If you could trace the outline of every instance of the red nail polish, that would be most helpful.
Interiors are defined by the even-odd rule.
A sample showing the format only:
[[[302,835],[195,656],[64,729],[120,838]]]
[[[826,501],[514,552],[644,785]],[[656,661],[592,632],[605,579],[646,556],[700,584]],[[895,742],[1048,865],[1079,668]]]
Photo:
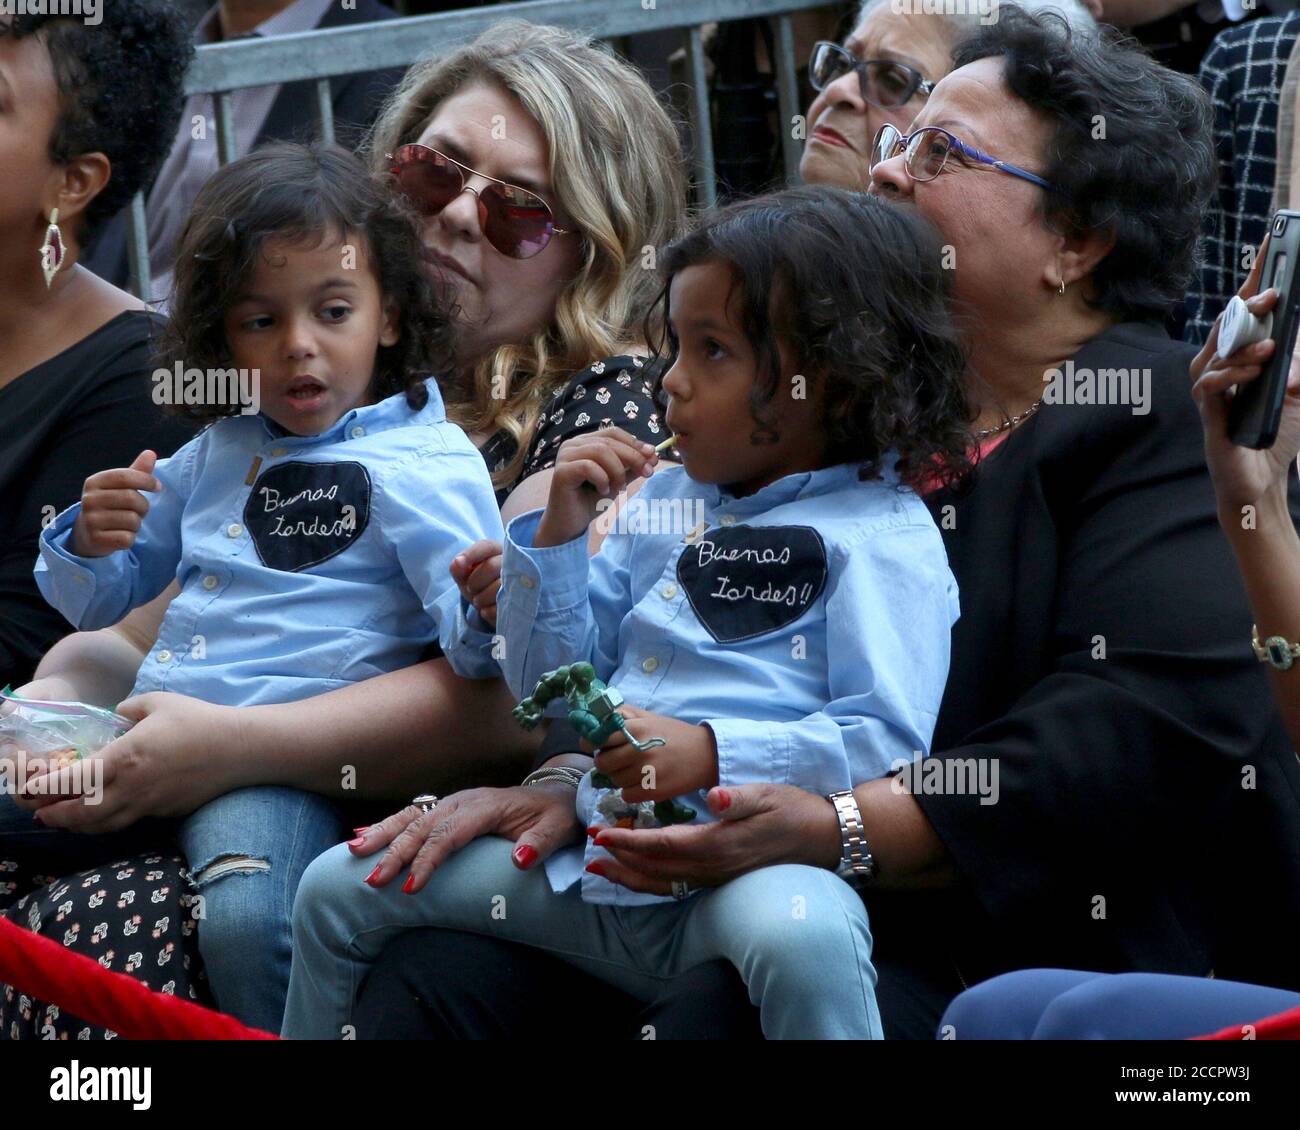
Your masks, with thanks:
[[[603,830],[603,826],[591,826],[586,829],[586,833],[589,838],[593,838],[599,834]]]
[[[348,847],[358,847],[364,845],[364,837],[359,837],[352,840],[348,841]]]
[[[403,893],[411,894],[413,891],[415,880],[414,875],[409,875],[402,887]]]
[[[374,868],[372,872],[368,875],[364,881],[368,884],[373,885],[373,882],[379,874],[382,868],[382,863]]]
[[[717,801],[719,810],[724,810],[730,806],[731,802],[731,797],[727,791],[720,789],[717,794]]]
[[[359,836],[363,834],[367,831],[370,826],[361,826],[353,829],[355,835]]]
[[[603,865],[600,861],[593,861],[586,866],[585,870],[602,878],[606,877]]]
[[[524,844],[518,846],[513,853],[514,860],[518,866],[525,869],[532,865],[537,858],[538,852],[530,845]]]

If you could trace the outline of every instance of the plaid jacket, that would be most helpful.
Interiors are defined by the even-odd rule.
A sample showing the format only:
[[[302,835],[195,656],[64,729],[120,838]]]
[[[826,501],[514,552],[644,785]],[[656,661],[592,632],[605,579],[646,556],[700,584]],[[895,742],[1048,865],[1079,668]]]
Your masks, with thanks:
[[[1221,32],[1203,59],[1199,76],[1213,103],[1215,145],[1218,159],[1218,191],[1208,211],[1203,229],[1199,274],[1187,296],[1184,339],[1195,344],[1203,343],[1220,311],[1246,278],[1245,255],[1262,242],[1270,218],[1276,170],[1279,99],[1287,62],[1300,29],[1300,11],[1281,16],[1257,19]]]

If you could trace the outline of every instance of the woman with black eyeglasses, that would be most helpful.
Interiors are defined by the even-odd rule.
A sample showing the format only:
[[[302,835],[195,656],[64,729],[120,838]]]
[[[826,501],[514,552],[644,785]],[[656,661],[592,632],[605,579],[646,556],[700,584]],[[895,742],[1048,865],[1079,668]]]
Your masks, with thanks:
[[[860,7],[854,29],[842,45],[823,41],[815,44],[809,62],[809,82],[818,93],[807,113],[807,141],[800,167],[803,182],[862,190],[868,186],[872,144],[880,128],[887,123],[904,130],[923,107],[936,82],[950,70],[950,51],[956,42],[990,20],[994,9],[990,0],[982,19],[974,2],[969,13],[954,15],[925,12],[921,2],[866,0]],[[1081,32],[1096,28],[1089,10],[1075,0],[1028,0],[1025,10],[1053,10],[1062,14]]]

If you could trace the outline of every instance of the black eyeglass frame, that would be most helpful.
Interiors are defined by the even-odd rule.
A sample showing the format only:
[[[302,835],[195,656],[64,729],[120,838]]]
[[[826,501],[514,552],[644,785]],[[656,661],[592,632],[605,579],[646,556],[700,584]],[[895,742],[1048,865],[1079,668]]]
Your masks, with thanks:
[[[924,78],[922,73],[912,66],[895,60],[880,59],[860,60],[841,45],[828,41],[818,41],[814,45],[809,58],[809,81],[814,90],[821,91],[851,70],[857,73],[860,93],[865,102],[880,109],[896,109],[905,105],[918,93],[928,97],[936,83]],[[869,70],[873,67],[887,67],[905,73],[908,77],[905,94],[899,101],[890,103],[880,102],[869,94]],[[817,58],[822,51],[828,51],[840,59],[838,73],[828,81],[819,83],[817,76]]]

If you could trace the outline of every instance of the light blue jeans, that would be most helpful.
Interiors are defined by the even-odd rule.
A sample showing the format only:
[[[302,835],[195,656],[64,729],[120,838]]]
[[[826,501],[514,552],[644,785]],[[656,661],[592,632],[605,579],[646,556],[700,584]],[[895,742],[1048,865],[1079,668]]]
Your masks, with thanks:
[[[258,786],[233,791],[204,805],[181,822],[177,836],[202,901],[196,906],[198,946],[217,1006],[246,1024],[276,1033],[281,1026],[291,964],[291,915],[296,889],[311,861],[343,838],[344,823],[337,805],[320,795],[288,787]]]
[[[238,790],[211,801],[181,821],[144,821],[132,828],[106,835],[88,835],[40,827],[8,794],[0,794],[0,859],[8,852],[32,870],[57,877],[178,841],[200,897],[191,912],[198,918],[198,945],[217,1006],[247,1024],[274,1032],[281,1026],[291,963],[290,917],[296,888],[310,861],[343,839],[343,820],[335,804],[319,795],[284,787],[261,786]]]
[[[737,967],[761,1013],[762,1028],[769,1038],[884,1038],[874,993],[876,974],[870,960],[872,941],[860,896],[831,872],[798,864],[762,868],[678,903],[625,907],[583,903],[577,886],[555,894],[541,866],[522,872],[511,863],[512,842],[485,836],[458,850],[414,896],[403,893],[397,880],[375,890],[362,882],[380,857],[358,858],[341,844],[310,864],[299,887],[293,918],[293,963],[282,1035],[289,1038],[349,1038],[351,1010],[360,982],[387,942],[403,930],[432,925],[488,935],[543,949],[642,1000],[653,999],[668,979],[697,964],[723,957]]]

